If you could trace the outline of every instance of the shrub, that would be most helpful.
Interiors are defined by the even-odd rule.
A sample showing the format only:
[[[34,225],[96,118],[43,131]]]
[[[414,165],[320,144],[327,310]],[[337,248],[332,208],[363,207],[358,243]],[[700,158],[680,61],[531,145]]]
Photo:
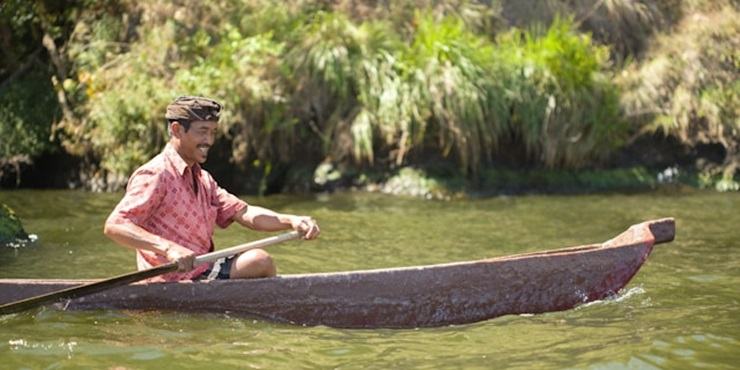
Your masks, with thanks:
[[[661,132],[675,137],[689,146],[704,144],[721,144],[726,153],[723,163],[718,167],[706,167],[707,177],[712,178],[721,171],[723,182],[718,185],[724,188],[734,188],[723,183],[732,182],[740,163],[740,84],[737,79],[740,66],[740,40],[737,36],[740,32],[739,14],[734,8],[728,7],[718,12],[690,16],[681,23],[675,33],[659,37],[656,46],[644,62],[634,64],[627,68],[619,80],[625,92],[622,97],[622,106],[627,115],[640,126],[643,132]]]
[[[534,30],[528,33],[515,29],[500,37],[497,50],[505,68],[501,69],[500,78],[506,81],[512,115],[510,124],[514,136],[520,138],[529,156],[548,167],[578,168],[605,158],[612,150],[622,144],[626,132],[624,123],[619,119],[618,91],[608,78],[607,67],[608,48],[594,45],[588,36],[576,33],[570,21],[557,19],[545,32]]]

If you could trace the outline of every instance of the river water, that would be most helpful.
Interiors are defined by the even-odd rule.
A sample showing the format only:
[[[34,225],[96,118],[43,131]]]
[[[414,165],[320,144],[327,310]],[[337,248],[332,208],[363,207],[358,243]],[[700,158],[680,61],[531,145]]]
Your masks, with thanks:
[[[725,194],[679,190],[632,194],[498,197],[472,200],[430,201],[363,193],[345,193],[305,197],[283,196],[243,199],[281,211],[315,216],[323,230],[319,241],[291,242],[269,247],[282,274],[339,271],[462,261],[604,241],[643,220],[672,216],[677,222],[676,241],[657,246],[645,264],[619,296],[566,311],[534,315],[508,316],[466,325],[418,329],[353,330],[324,327],[301,327],[221,314],[113,311],[67,312],[46,308],[0,317],[0,368],[157,368],[274,368],[469,369],[511,368],[515,369],[734,368],[740,365],[740,193]],[[122,194],[101,194],[72,191],[0,191],[0,200],[16,210],[28,232],[39,236],[34,245],[0,249],[0,278],[103,278],[134,270],[134,253],[111,243],[102,234],[103,222]],[[222,248],[267,236],[235,226],[215,232],[216,245]]]

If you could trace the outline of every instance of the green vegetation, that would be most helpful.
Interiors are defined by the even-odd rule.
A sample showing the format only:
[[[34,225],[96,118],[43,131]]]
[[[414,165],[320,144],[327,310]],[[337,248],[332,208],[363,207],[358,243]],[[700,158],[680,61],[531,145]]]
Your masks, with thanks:
[[[740,81],[737,76],[740,69],[740,23],[737,12],[728,7],[709,14],[697,14],[683,21],[672,35],[659,37],[650,59],[625,69],[621,82],[626,92],[622,97],[626,112],[636,122],[641,123],[643,132],[659,131],[676,137],[689,146],[716,143],[722,146],[726,154],[723,162],[718,165],[709,164],[700,166],[706,181],[715,184],[718,190],[736,190],[739,186],[735,179],[740,167]]]
[[[17,83],[10,84],[1,90],[2,98],[0,102],[0,139],[0,178],[3,174],[3,166],[16,167],[13,171],[17,181],[20,181],[18,165],[30,163],[32,158],[45,152],[53,150],[53,145],[49,140],[53,119],[57,116],[57,105],[47,75],[36,71],[32,72],[18,79]]]
[[[0,247],[10,243],[14,243],[18,241],[27,239],[28,237],[23,228],[20,221],[12,210],[7,205],[0,203]]]
[[[515,97],[509,106],[512,113],[511,122],[515,136],[522,138],[527,153],[533,158],[551,168],[576,168],[596,163],[621,145],[626,133],[626,125],[620,121],[617,88],[603,71],[607,65],[607,48],[594,45],[589,37],[575,33],[572,28],[572,23],[556,19],[547,31],[539,37],[517,31],[504,36],[501,47],[504,60],[514,65],[513,70],[503,75],[515,82],[505,90]]]
[[[275,188],[306,189],[299,183],[326,177],[325,168],[332,168],[331,177],[361,184],[370,173],[387,173],[379,182],[398,177],[400,168],[416,168],[414,175],[423,177],[430,161],[452,162],[457,169],[445,176],[464,179],[475,187],[498,186],[504,168],[524,168],[522,173],[554,171],[588,177],[596,168],[615,167],[612,157],[639,137],[658,131],[675,138],[689,148],[702,144],[720,144],[727,154],[721,163],[701,166],[703,183],[725,190],[737,189],[738,145],[738,9],[723,2],[679,1],[657,4],[647,1],[567,2],[505,1],[489,6],[470,1],[425,1],[357,7],[348,2],[203,1],[182,6],[161,0],[146,2],[110,0],[101,3],[82,1],[69,6],[11,1],[0,10],[0,27],[12,52],[2,59],[1,135],[18,139],[0,142],[0,170],[13,159],[33,158],[47,151],[63,150],[80,160],[81,176],[103,190],[121,187],[132,170],[162,149],[167,137],[163,115],[165,105],[178,95],[207,95],[226,103],[215,161],[209,163],[213,172],[236,173],[236,191],[264,192]],[[35,51],[20,42],[44,49],[50,73],[22,71],[21,64]],[[622,178],[633,169],[609,169],[606,178]],[[585,179],[562,183],[582,186]],[[667,167],[674,163],[644,164]]]

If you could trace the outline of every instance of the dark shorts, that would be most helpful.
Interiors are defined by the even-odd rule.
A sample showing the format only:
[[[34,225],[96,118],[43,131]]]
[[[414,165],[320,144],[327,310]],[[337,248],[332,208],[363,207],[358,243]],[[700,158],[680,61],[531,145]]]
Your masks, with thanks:
[[[230,272],[235,256],[230,256],[232,257],[227,257],[216,260],[211,268],[205,271],[199,276],[194,280],[210,280],[215,279],[224,280],[230,278]]]

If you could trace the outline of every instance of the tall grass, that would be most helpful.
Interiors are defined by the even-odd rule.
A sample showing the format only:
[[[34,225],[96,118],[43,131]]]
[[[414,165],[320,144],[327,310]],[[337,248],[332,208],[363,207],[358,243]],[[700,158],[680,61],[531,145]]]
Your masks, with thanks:
[[[571,22],[564,20],[556,20],[549,29],[526,32],[514,30],[500,37],[498,45],[505,68],[507,87],[510,94],[511,118],[511,129],[515,136],[521,139],[529,156],[548,167],[578,168],[604,158],[622,143],[626,131],[619,117],[618,92],[610,82],[606,70],[608,49],[593,44],[589,37],[575,32]]]
[[[636,63],[627,68],[619,80],[625,92],[622,97],[623,108],[633,121],[638,123],[643,131],[664,133],[675,137],[689,146],[701,144],[720,144],[727,154],[720,166],[704,168],[712,174],[720,174],[724,181],[718,186],[723,187],[732,181],[740,166],[740,84],[737,79],[740,68],[740,37],[740,18],[737,10],[727,6],[721,10],[709,13],[699,13],[684,20],[679,26],[675,34],[660,36],[648,59],[641,63]]]
[[[358,21],[322,6],[230,1],[194,5],[185,9],[160,1],[130,5],[140,24],[119,25],[121,36],[127,27],[136,30],[123,47],[113,48],[116,42],[95,42],[95,26],[81,31],[68,50],[76,50],[80,121],[63,125],[68,151],[98,159],[103,171],[124,177],[159,150],[166,139],[163,109],[176,95],[199,94],[211,96],[225,103],[221,138],[230,148],[230,160],[244,170],[258,168],[266,173],[278,163],[291,163],[295,158],[315,166],[324,161],[359,167],[368,165],[390,167],[421,160],[424,153],[436,153],[457,161],[466,173],[476,173],[511,147],[524,147],[533,164],[549,167],[576,168],[598,162],[621,142],[624,125],[617,119],[616,92],[606,74],[608,49],[595,45],[588,36],[577,33],[572,22],[562,20],[543,30],[515,30],[491,39],[489,29],[469,20],[489,17],[462,16],[436,10],[418,11],[403,24],[382,19]]]
[[[493,152],[498,148],[498,143],[507,128],[507,112],[505,98],[494,73],[494,45],[486,39],[468,31],[461,19],[449,17],[437,19],[430,15],[418,13],[416,19],[417,28],[412,42],[404,58],[407,69],[407,80],[413,93],[411,101],[417,106],[415,119],[419,122],[422,134],[428,121],[433,128],[439,148],[444,156],[454,149],[464,169],[475,171],[480,167],[482,159],[490,160]]]
[[[342,14],[318,12],[310,22],[305,23],[292,41],[293,45],[285,56],[286,63],[294,73],[294,89],[293,100],[302,124],[317,135],[324,153],[341,162],[354,154],[355,161],[370,160],[374,157],[372,125],[377,121],[370,110],[373,106],[373,93],[384,88],[388,81],[393,78],[390,59],[393,41],[381,25],[370,23],[356,25]]]

